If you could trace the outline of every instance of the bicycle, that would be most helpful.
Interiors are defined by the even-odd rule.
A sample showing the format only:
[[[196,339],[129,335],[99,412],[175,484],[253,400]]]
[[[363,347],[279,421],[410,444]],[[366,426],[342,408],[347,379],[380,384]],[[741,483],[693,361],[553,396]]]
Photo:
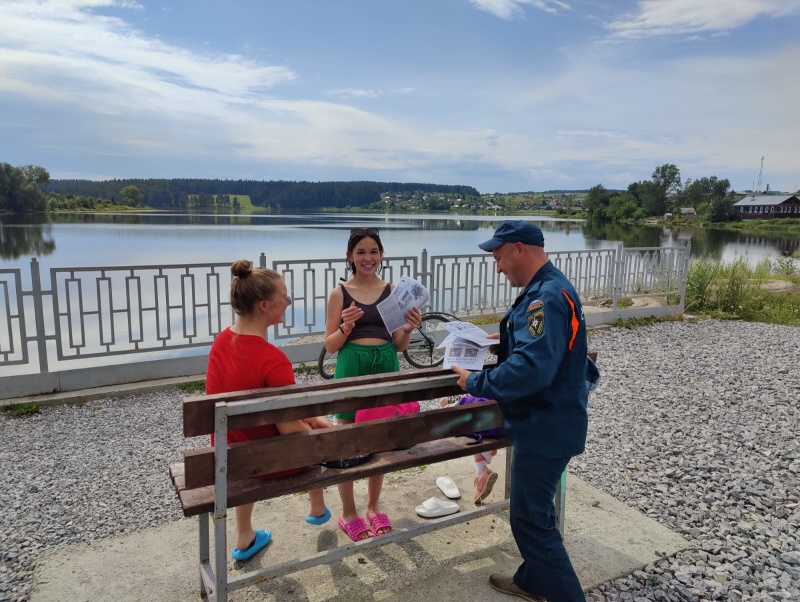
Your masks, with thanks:
[[[440,327],[441,323],[460,320],[455,316],[445,312],[427,312],[422,314],[421,324],[412,333],[408,347],[403,351],[403,355],[407,362],[417,368],[423,368],[434,367],[442,364],[444,359],[444,350],[436,348],[447,334],[446,330]],[[323,344],[318,361],[318,370],[321,376],[326,379],[332,379],[335,373],[336,359],[338,352],[328,353]]]

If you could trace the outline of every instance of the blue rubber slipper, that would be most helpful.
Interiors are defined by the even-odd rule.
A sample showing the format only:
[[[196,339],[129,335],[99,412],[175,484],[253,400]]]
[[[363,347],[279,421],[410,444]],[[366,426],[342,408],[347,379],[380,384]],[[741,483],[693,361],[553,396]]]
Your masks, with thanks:
[[[323,515],[319,516],[314,516],[308,515],[305,519],[307,523],[314,525],[322,525],[326,523],[331,518],[331,514],[330,510],[326,507]]]
[[[265,547],[271,540],[272,535],[270,531],[260,530],[256,530],[256,536],[253,542],[246,548],[242,550],[235,548],[231,553],[232,559],[239,561],[244,561],[249,559]]]

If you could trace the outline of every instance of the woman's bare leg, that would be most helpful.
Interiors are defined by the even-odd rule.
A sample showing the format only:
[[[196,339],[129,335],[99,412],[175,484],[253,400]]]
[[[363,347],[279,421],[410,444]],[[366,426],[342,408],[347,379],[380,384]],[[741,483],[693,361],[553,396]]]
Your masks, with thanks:
[[[244,505],[235,507],[236,529],[236,542],[235,547],[241,550],[243,550],[250,546],[255,539],[255,531],[252,525],[252,515],[254,507],[254,503]]]

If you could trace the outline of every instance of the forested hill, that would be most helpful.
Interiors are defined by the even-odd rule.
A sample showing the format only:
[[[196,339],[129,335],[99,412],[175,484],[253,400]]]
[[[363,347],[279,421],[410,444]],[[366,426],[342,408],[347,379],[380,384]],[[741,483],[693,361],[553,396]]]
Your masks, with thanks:
[[[312,210],[326,207],[331,208],[360,207],[379,202],[383,192],[400,193],[419,191],[477,197],[479,193],[474,187],[413,183],[357,181],[347,182],[314,182],[194,179],[117,179],[104,181],[78,180],[51,180],[43,189],[65,195],[69,194],[108,199],[120,203],[122,189],[134,185],[142,195],[141,204],[156,208],[184,208],[188,206],[189,195],[248,195],[253,205],[274,208],[278,206],[285,210]]]

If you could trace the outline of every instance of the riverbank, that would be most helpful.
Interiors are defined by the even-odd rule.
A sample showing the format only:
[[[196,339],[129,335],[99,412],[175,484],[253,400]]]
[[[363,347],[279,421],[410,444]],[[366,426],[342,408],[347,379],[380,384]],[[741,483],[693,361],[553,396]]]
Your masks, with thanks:
[[[707,223],[705,227],[717,229],[722,229],[741,232],[746,232],[758,234],[785,234],[795,236],[800,236],[800,219],[788,218],[777,218],[773,219],[766,219],[744,220],[735,222]]]
[[[796,328],[758,323],[707,321],[664,322],[636,329],[609,328],[592,331],[590,344],[599,351],[603,381],[590,401],[590,429],[586,452],[571,463],[572,473],[690,540],[693,548],[587,593],[589,600],[643,599],[664,602],[696,600],[787,600],[800,598],[800,556],[797,551],[800,528],[800,451],[796,430],[800,419],[800,331]],[[178,461],[185,444],[180,425],[180,391],[168,391],[43,409],[40,414],[19,419],[0,417],[4,479],[0,489],[2,560],[0,599],[27,599],[33,570],[40,555],[59,546],[97,540],[179,520],[180,514],[164,470],[169,462]],[[132,434],[123,425],[139,424],[142,430]]]
[[[764,219],[754,219],[725,222],[711,222],[705,219],[668,219],[651,217],[637,222],[640,225],[658,225],[675,229],[699,229],[718,230],[743,233],[779,236],[783,235],[793,238],[800,238],[800,219],[788,218]]]

